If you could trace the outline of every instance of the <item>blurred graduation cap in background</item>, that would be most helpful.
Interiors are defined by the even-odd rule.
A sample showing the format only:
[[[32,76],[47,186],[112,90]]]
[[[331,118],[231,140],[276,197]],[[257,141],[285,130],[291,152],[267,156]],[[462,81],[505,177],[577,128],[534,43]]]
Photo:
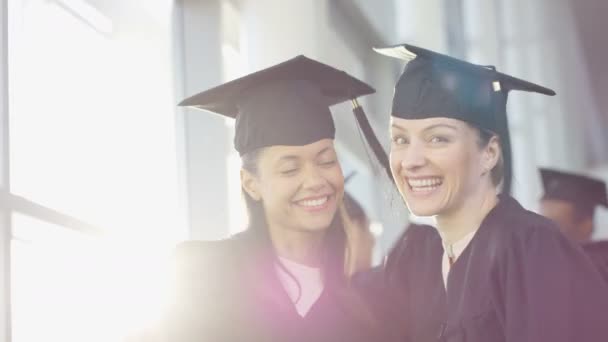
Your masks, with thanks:
[[[546,168],[541,168],[540,170],[544,192],[542,199],[553,199],[571,202],[578,206],[589,208],[594,208],[597,206],[603,206],[608,208],[608,199],[606,185],[602,180],[583,175]]]

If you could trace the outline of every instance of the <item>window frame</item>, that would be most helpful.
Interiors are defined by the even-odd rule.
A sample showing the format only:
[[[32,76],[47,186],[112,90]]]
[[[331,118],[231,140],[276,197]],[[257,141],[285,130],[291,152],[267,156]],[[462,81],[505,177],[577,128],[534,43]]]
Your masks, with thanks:
[[[10,193],[9,187],[8,142],[9,144],[8,129],[8,91],[7,87],[8,77],[8,0],[1,0],[0,3],[0,114],[0,173],[0,195],[4,198]],[[11,326],[10,259],[11,224],[10,217],[10,209],[5,204],[4,200],[0,206],[0,289],[1,293],[0,300],[0,341],[7,342],[11,341]]]
[[[21,214],[46,223],[83,234],[83,236],[100,236],[106,233],[106,229],[38,203],[21,196],[16,195],[11,192],[10,181],[10,167],[9,102],[8,98],[9,88],[9,0],[0,0],[0,342],[12,342],[12,303],[11,278],[12,268],[11,263],[12,243],[15,239],[13,232],[13,221],[12,217],[16,214]],[[180,146],[176,145],[178,158],[182,159],[184,156],[180,155]],[[182,132],[178,130],[175,138],[179,140]],[[181,49],[179,41],[172,49]],[[176,25],[180,23],[180,18],[176,18]],[[175,122],[179,129],[180,122]]]

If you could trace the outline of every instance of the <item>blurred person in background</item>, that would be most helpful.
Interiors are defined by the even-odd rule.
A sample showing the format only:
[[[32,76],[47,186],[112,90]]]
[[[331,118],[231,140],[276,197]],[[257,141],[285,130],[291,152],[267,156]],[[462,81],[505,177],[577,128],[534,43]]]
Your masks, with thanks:
[[[605,183],[601,180],[586,176],[552,169],[542,168],[540,170],[544,192],[540,202],[540,213],[557,223],[558,227],[567,237],[580,244],[591,242],[594,229],[594,212],[597,206],[608,207],[608,202]]]
[[[592,241],[592,236],[595,230],[594,223],[594,212],[598,206],[608,207],[608,198],[605,183],[598,179],[583,175],[546,168],[540,169],[544,193],[540,201],[540,210],[541,214],[556,222],[561,232],[573,241],[580,244],[598,268],[603,277],[608,281],[608,241]]]

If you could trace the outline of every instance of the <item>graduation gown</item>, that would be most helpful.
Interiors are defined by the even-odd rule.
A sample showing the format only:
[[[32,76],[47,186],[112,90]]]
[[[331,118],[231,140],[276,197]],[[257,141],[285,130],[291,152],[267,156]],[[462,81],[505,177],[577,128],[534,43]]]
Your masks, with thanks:
[[[608,241],[598,241],[589,243],[583,245],[583,249],[597,267],[604,279],[608,282]]]
[[[507,196],[500,196],[500,202],[485,218],[472,240],[452,266],[449,272],[447,290],[444,286],[441,269],[443,249],[439,233],[433,227],[415,227],[406,232],[393,251],[384,270],[385,292],[389,297],[389,309],[404,341],[415,342],[433,341],[460,342],[564,342],[571,341],[608,342],[608,288],[581,249],[563,237],[550,221],[521,207],[517,201]]]
[[[344,305],[345,298],[342,293],[326,286],[319,298],[304,317],[300,316],[277,276],[274,261],[269,259],[269,255],[259,248],[251,233],[245,232],[225,241],[205,242],[185,242],[177,249],[176,260],[178,269],[176,299],[166,324],[166,339],[172,341],[363,341],[382,341],[380,337],[364,322]]]

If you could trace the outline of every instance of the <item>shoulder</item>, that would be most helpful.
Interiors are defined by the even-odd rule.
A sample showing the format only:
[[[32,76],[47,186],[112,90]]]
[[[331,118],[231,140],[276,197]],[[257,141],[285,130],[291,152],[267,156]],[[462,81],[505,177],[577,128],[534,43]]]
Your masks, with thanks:
[[[504,212],[499,215],[500,220],[496,224],[493,236],[489,242],[502,247],[497,249],[502,251],[502,267],[520,272],[528,272],[531,277],[537,277],[544,276],[548,279],[559,274],[569,274],[572,278],[577,277],[581,279],[586,279],[595,273],[594,267],[580,246],[569,239],[560,232],[554,222],[523,208],[514,199],[510,199]]]
[[[589,252],[606,253],[607,257],[608,255],[608,240],[603,240],[601,241],[595,241],[584,244],[583,247],[584,250]]]
[[[223,267],[247,258],[253,244],[252,240],[247,234],[241,233],[226,239],[210,241],[198,240],[191,240],[182,242],[177,245],[173,252],[173,260],[174,264],[178,269],[185,270],[194,268],[195,269],[219,267]]]
[[[442,249],[441,244],[441,237],[434,227],[426,225],[410,224],[405,231],[400,237],[389,252],[385,262],[384,268],[386,273],[400,272],[410,266],[417,264],[416,260],[427,259]]]
[[[532,244],[540,242],[553,243],[572,245],[567,239],[559,230],[554,222],[536,213],[526,209],[519,204],[515,199],[507,196],[501,196],[501,201],[498,205],[495,212],[491,213],[492,217],[488,217],[488,221],[493,225],[499,227],[495,231],[497,236],[504,241],[520,244]]]
[[[593,242],[583,245],[583,248],[586,253],[599,270],[603,277],[608,283],[608,241],[596,241],[598,242]]]
[[[189,240],[178,243],[173,252],[178,256],[188,257],[227,252],[233,250],[235,248],[240,249],[245,247],[251,243],[252,238],[248,232],[244,232],[219,240]]]
[[[588,243],[583,245],[582,248],[593,261],[597,264],[602,266],[606,268],[606,271],[608,271],[608,240],[606,241],[597,241]]]
[[[388,255],[388,259],[398,258],[398,256],[406,252],[409,253],[414,253],[415,251],[424,250],[435,245],[441,245],[441,239],[437,231],[434,227],[428,225],[410,224],[403,233],[397,240],[391,249]]]
[[[405,231],[397,240],[388,256],[397,254],[404,249],[412,249],[415,247],[423,249],[425,246],[432,245],[439,243],[440,245],[440,237],[436,229],[432,226],[417,224],[409,224]]]

